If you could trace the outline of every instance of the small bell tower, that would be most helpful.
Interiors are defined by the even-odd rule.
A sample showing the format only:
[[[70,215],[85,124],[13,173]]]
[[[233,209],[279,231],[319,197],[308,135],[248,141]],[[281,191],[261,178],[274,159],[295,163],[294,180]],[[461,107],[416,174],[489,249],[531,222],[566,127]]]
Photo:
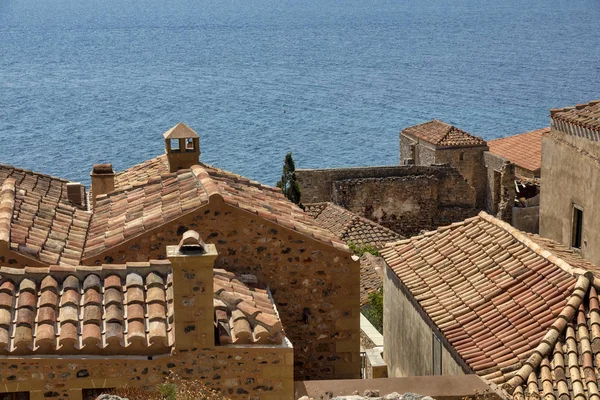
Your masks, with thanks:
[[[169,164],[170,172],[175,172],[181,169],[186,169],[199,163],[200,149],[199,135],[185,124],[181,122],[163,134],[165,141],[165,148]]]

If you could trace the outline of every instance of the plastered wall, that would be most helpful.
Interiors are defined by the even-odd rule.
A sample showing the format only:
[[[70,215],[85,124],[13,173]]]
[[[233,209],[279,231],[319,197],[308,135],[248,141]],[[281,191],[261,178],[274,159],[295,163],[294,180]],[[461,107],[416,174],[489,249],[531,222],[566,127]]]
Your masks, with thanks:
[[[433,343],[432,330],[400,288],[400,282],[398,278],[390,268],[386,266],[384,281],[384,359],[388,366],[388,376],[393,377],[424,376],[433,374]],[[443,375],[459,375],[464,374],[463,370],[450,354],[446,348],[442,345],[441,358]]]
[[[596,264],[600,263],[600,232],[597,228],[600,224],[600,210],[598,203],[600,196],[600,143],[587,139],[566,134],[553,128],[550,134],[544,135],[542,141],[542,184],[540,192],[540,235],[553,239],[569,246],[571,242],[572,230],[573,204],[583,207],[582,255],[591,262]]]

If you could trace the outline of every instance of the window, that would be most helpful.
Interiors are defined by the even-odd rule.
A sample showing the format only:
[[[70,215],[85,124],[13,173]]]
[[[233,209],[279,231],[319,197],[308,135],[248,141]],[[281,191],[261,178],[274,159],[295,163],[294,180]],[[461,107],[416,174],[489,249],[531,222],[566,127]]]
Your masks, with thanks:
[[[112,388],[96,388],[92,389],[82,389],[82,399],[85,400],[93,400],[97,398],[99,396],[103,394],[108,394],[112,393],[116,389]]]
[[[581,249],[582,239],[583,212],[583,209],[577,205],[573,205],[572,229],[571,246],[576,249]]]
[[[192,138],[186,138],[185,141],[185,150],[188,151],[194,151],[194,143]]]
[[[14,392],[10,393],[0,393],[0,400],[29,400],[30,396],[29,392]]]
[[[462,161],[464,161],[464,152],[460,152],[459,156],[459,160]]]
[[[171,151],[174,152],[179,152],[180,150],[179,139],[170,139],[170,143]]]
[[[436,335],[432,333],[432,364],[433,368],[432,375],[442,375],[442,347],[440,339]]]

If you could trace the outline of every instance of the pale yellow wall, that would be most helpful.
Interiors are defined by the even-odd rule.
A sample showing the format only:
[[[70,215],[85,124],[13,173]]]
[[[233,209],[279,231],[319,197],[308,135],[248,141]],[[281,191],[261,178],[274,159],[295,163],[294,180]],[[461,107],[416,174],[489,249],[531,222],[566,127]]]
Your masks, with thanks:
[[[553,129],[550,135],[543,135],[542,146],[542,180],[540,204],[540,235],[553,239],[569,246],[571,245],[573,204],[583,206],[582,256],[596,264],[600,263],[600,230],[597,229],[600,224],[600,210],[598,206],[600,199],[600,143],[566,134]]]
[[[399,285],[399,279],[387,265],[384,281],[384,359],[388,365],[388,377],[395,377],[433,375],[432,330],[423,319],[409,300],[401,291]],[[442,375],[456,375],[464,373],[461,368],[446,349],[442,345]]]

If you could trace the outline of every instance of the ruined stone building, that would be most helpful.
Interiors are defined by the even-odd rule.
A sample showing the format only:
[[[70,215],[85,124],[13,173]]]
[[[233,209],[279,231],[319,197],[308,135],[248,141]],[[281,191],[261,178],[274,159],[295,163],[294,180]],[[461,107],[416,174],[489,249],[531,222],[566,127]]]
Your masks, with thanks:
[[[491,147],[482,139],[441,121],[434,120],[407,128],[400,132],[400,145],[399,166],[365,167],[318,169],[300,169],[296,172],[301,188],[304,203],[332,202],[395,231],[404,236],[410,236],[476,215],[480,210],[484,210],[527,231],[537,232],[536,209],[517,210],[513,219],[513,207],[536,206],[537,199],[529,200],[537,195],[539,184],[539,171],[541,163],[541,137],[544,129],[493,141]]]
[[[108,165],[95,165],[92,172],[92,186],[88,194],[82,185],[42,174],[0,165],[0,264],[10,268],[11,274],[25,273],[22,278],[5,277],[18,285],[23,279],[28,285],[23,292],[37,300],[26,308],[38,318],[44,275],[29,276],[40,271],[52,276],[62,268],[72,272],[80,286],[75,291],[83,299],[87,276],[82,271],[97,273],[106,293],[105,271],[116,267],[126,293],[128,272],[137,262],[146,263],[152,260],[172,261],[166,247],[177,245],[185,231],[196,230],[208,243],[215,243],[217,254],[213,268],[242,276],[253,275],[261,288],[268,287],[287,339],[293,344],[293,371],[295,379],[356,378],[360,376],[359,335],[359,264],[342,241],[289,201],[278,190],[199,162],[199,135],[181,123],[164,134],[166,154],[117,173]],[[259,371],[256,376],[248,376],[243,389],[251,393],[275,390],[276,385],[257,383],[261,377]],[[22,330],[24,337],[23,345],[36,357],[39,330],[30,325],[30,330]],[[0,384],[22,385],[29,377],[1,370]],[[59,374],[45,376],[45,383],[53,388],[51,393],[66,391],[56,389],[62,382]],[[122,342],[114,343],[116,356],[127,355],[127,331],[123,331]],[[184,376],[200,377],[198,367],[182,369]],[[78,312],[68,317],[83,327],[84,315]],[[63,296],[65,282],[56,278],[56,294]],[[94,321],[105,324],[108,310],[102,309]],[[55,328],[56,348],[62,348],[61,329]],[[94,380],[100,370],[88,368],[89,378]],[[14,343],[16,331],[7,329],[10,344]],[[148,374],[162,374],[163,370],[148,368]],[[61,323],[60,308],[56,306],[54,316]],[[107,345],[103,337],[99,345],[102,354]],[[153,271],[149,268],[139,275],[144,279]],[[162,268],[162,280],[168,278],[167,267]],[[232,397],[247,398],[246,394],[233,392]],[[76,349],[81,348],[83,339],[76,339]],[[252,289],[243,289],[242,294],[251,295]],[[177,314],[173,326],[177,337]],[[144,329],[147,336],[151,333],[147,324]],[[51,332],[46,330],[48,340],[52,340]],[[50,265],[58,266],[47,272]]]
[[[302,201],[306,204],[330,201],[359,215],[376,222],[406,237],[417,234],[422,230],[430,229],[475,215],[478,211],[475,191],[455,168],[448,165],[420,166],[404,166],[367,167],[296,170],[298,181],[302,188]]]
[[[438,164],[448,164],[454,166],[466,180],[475,190],[478,207],[483,208],[485,201],[485,195],[486,173],[483,160],[483,153],[489,149],[485,141],[462,130],[436,119],[425,123],[406,128],[400,134],[400,165],[413,165],[428,166]]]
[[[475,374],[500,386],[506,395],[515,399],[534,398],[556,399],[571,398],[595,398],[599,396],[598,378],[600,371],[598,344],[600,340],[600,309],[598,296],[600,269],[566,247],[551,240],[519,231],[507,223],[482,212],[478,216],[408,239],[387,245],[382,254],[386,262],[384,282],[384,356],[390,376]]]
[[[580,252],[582,256],[596,264],[600,264],[600,210],[597,203],[600,198],[600,99],[586,104],[551,110],[551,131],[543,137],[542,150],[542,185],[540,207],[540,234],[561,242]]]
[[[487,171],[487,202],[486,207],[489,212],[509,222],[517,228],[528,232],[539,233],[539,211],[542,156],[542,136],[549,133],[550,127],[536,130],[489,141],[488,144],[490,151],[483,154]]]

